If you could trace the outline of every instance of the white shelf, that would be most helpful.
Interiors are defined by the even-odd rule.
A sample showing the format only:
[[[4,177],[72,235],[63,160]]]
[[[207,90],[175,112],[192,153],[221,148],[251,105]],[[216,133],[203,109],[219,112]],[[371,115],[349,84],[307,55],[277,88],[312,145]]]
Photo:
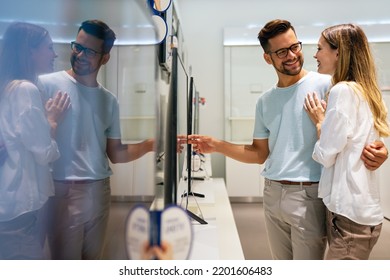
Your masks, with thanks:
[[[190,259],[206,260],[211,259],[238,260],[243,260],[244,256],[234,218],[223,178],[212,178],[204,181],[194,181],[191,191],[204,194],[205,198],[194,198],[190,196],[188,200],[188,209],[196,214],[198,204],[203,216],[204,220],[209,223],[206,226],[195,221],[193,222],[194,238],[192,250],[190,255]],[[181,194],[187,189],[187,181],[180,181],[178,188],[178,197],[179,203]],[[186,201],[185,197],[182,201]]]

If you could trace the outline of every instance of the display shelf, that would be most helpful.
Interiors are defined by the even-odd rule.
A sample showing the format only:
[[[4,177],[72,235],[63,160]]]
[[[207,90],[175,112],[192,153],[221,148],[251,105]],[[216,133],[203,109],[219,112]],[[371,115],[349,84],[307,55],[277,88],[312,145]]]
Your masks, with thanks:
[[[237,260],[243,260],[244,256],[230,203],[223,178],[211,178],[203,181],[194,181],[192,187],[193,192],[202,193],[206,196],[203,198],[186,197],[177,203],[186,208],[186,207],[194,213],[198,215],[202,215],[207,224],[203,225],[193,220],[194,238],[190,259],[214,259]],[[178,188],[178,198],[185,192],[187,185],[185,181],[180,181]]]

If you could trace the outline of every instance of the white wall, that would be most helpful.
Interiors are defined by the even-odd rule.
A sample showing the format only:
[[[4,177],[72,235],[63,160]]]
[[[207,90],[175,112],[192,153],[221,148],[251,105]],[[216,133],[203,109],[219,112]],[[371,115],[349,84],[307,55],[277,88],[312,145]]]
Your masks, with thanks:
[[[259,26],[274,18],[283,18],[292,22],[294,26],[311,26],[315,24],[331,25],[336,23],[347,22],[365,23],[370,22],[390,23],[390,2],[386,0],[346,0],[342,1],[334,0],[326,1],[304,0],[291,1],[279,0],[242,0],[238,1],[230,0],[176,0],[178,7],[188,52],[189,64],[192,65],[193,74],[196,79],[200,95],[205,97],[207,104],[201,109],[200,130],[202,134],[209,134],[219,138],[224,138],[224,61],[223,38],[224,28],[238,27]],[[220,155],[212,155],[213,177],[225,177],[225,158]],[[262,52],[259,46],[259,59],[261,59]],[[271,66],[269,71],[274,71]]]

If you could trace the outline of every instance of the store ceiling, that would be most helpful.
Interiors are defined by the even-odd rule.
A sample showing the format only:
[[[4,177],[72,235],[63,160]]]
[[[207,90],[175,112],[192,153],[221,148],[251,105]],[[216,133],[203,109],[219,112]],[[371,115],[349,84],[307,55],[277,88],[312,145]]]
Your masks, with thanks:
[[[133,44],[141,41],[146,42],[150,41],[155,35],[154,27],[146,4],[146,0],[14,0],[3,3],[7,0],[1,0],[0,9],[0,33],[1,35],[10,22],[17,21],[25,21],[38,24],[48,29],[51,34],[54,41],[61,42],[68,42],[74,39],[78,28],[81,22],[87,19],[100,19],[106,22],[117,34],[117,39],[116,44]]]
[[[155,37],[155,32],[147,6],[147,0],[11,0],[0,0],[0,37],[9,23],[16,20],[34,22],[47,28],[55,41],[68,42],[74,38],[80,23],[87,19],[97,18],[107,22],[117,34],[118,39],[115,44],[135,44],[139,42],[149,42],[151,37]],[[204,9],[218,3],[223,4],[222,10],[230,14],[242,5],[250,6],[255,15],[246,15],[249,21],[253,17],[258,18],[265,7],[282,17],[287,18],[297,25],[302,24],[304,28],[314,29],[317,33],[316,26],[321,26],[320,18],[328,20],[327,24],[345,19],[346,13],[354,18],[357,23],[363,23],[367,28],[368,34],[378,41],[383,40],[383,36],[389,36],[390,16],[388,12],[390,4],[389,0],[330,0],[325,2],[312,0],[297,0],[292,2],[283,0],[209,0],[205,1],[195,0],[176,0],[180,8],[181,3],[185,6],[204,3]],[[375,10],[375,19],[371,18],[374,13],[368,12],[367,7],[371,10]],[[232,27],[246,27],[235,25]],[[231,18],[233,23],[236,18]]]

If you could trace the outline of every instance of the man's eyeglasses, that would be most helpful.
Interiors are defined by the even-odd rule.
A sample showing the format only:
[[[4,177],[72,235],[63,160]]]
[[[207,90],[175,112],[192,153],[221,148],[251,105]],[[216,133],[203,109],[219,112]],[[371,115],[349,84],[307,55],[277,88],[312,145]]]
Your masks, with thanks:
[[[85,47],[80,44],[79,44],[74,41],[72,42],[71,43],[71,47],[72,51],[78,54],[82,52],[87,56],[85,57],[91,58],[95,57],[98,54],[104,54],[101,52],[99,52],[92,49],[88,48]]]
[[[281,59],[287,57],[289,51],[293,52],[295,54],[302,50],[302,42],[299,42],[292,45],[288,48],[282,48],[273,52],[271,51],[268,52],[268,54],[276,53],[277,57]]]

